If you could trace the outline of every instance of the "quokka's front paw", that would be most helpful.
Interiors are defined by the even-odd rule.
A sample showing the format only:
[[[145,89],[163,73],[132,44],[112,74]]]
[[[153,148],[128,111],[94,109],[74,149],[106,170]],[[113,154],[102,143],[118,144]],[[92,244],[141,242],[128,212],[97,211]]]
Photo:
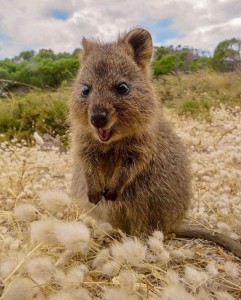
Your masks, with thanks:
[[[120,193],[116,190],[106,189],[102,192],[102,194],[106,200],[110,200],[112,201],[116,200],[119,194]]]
[[[98,204],[99,202],[102,198],[102,193],[100,192],[90,192],[92,191],[88,192],[88,198],[90,202],[94,204]]]

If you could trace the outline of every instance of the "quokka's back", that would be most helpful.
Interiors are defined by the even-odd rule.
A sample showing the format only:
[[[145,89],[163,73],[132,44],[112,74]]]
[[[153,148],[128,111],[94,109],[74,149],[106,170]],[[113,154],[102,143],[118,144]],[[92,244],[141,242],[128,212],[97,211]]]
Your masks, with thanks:
[[[166,233],[178,225],[187,210],[190,199],[190,182],[189,165],[185,149],[177,136],[163,117],[152,87],[149,67],[153,50],[151,37],[148,31],[138,28],[118,37],[117,41],[113,43],[102,43],[92,40],[83,39],[83,52],[80,71],[77,77],[73,94],[70,104],[70,118],[72,126],[72,146],[74,162],[74,168],[72,184],[72,192],[83,208],[88,209],[99,203],[92,211],[98,217],[129,233],[136,234],[145,233],[154,229],[160,229]]]

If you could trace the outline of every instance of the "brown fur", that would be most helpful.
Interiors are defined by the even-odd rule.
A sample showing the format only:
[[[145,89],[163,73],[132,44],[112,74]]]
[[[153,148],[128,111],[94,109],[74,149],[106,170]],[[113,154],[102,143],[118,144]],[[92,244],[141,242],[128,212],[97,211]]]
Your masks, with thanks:
[[[161,110],[156,99],[150,79],[149,66],[152,55],[152,41],[149,32],[143,29],[134,29],[118,38],[117,42],[107,44],[83,39],[83,56],[82,65],[76,81],[72,99],[70,105],[70,117],[72,125],[73,140],[74,172],[72,186],[73,193],[87,210],[92,205],[89,201],[99,204],[93,211],[96,215],[129,233],[144,233],[154,229],[159,229],[167,233],[182,219],[188,207],[190,199],[190,182],[189,165],[185,149],[178,138],[162,115]],[[105,109],[109,115],[107,127],[113,126],[114,133],[108,142],[101,142],[97,133],[97,129],[91,125],[90,114],[97,109]],[[130,87],[129,95],[118,95],[114,87],[121,82],[126,82]],[[91,93],[86,97],[81,96],[83,84],[91,85]],[[104,191],[105,191],[105,199],[100,200]]]

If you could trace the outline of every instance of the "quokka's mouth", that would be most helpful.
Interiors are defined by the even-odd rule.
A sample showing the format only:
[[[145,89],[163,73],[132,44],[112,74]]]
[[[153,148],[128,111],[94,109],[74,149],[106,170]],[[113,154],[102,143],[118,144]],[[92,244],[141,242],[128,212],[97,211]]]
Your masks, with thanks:
[[[108,141],[111,137],[113,133],[113,127],[112,127],[108,129],[99,128],[98,131],[98,133],[100,140],[104,142]]]

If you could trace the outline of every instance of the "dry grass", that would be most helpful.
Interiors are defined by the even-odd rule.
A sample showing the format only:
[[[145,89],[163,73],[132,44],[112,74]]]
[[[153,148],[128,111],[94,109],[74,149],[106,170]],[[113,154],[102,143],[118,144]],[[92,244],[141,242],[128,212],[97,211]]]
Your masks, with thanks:
[[[67,196],[71,176],[70,153],[59,154],[57,150],[42,152],[38,147],[30,148],[14,141],[10,143],[2,143],[0,149],[0,199],[1,203],[0,220],[0,276],[2,283],[3,299],[21,299],[21,295],[26,299],[188,299],[241,299],[241,260],[214,244],[199,240],[173,239],[162,242],[160,233],[154,236],[155,244],[146,241],[125,240],[125,235],[107,224],[102,224],[91,218],[79,208],[75,201],[70,202]],[[189,211],[188,220],[191,224],[197,224],[220,231],[240,241],[241,229],[241,114],[239,107],[231,109],[211,110],[209,120],[200,122],[183,116],[179,117],[169,109],[167,112],[178,133],[186,144],[192,157],[194,198],[192,206]],[[58,230],[67,224],[76,224],[76,232],[81,229],[84,233],[74,237],[75,229],[62,237]],[[43,199],[47,196],[39,193],[48,189],[60,189],[63,193],[47,194],[50,204]],[[113,250],[113,244],[120,245],[118,253]],[[121,246],[126,250],[121,257]],[[74,253],[71,249],[72,244],[76,247]],[[22,204],[33,205],[21,207]]]
[[[161,79],[155,82],[157,90],[163,103],[169,107],[176,108],[178,112],[197,116],[199,115],[204,116],[208,116],[211,107],[220,107],[220,104],[224,104],[230,107],[236,106],[241,104],[241,72],[225,73],[209,72],[203,71],[204,72],[176,75],[170,75],[162,77]]]

